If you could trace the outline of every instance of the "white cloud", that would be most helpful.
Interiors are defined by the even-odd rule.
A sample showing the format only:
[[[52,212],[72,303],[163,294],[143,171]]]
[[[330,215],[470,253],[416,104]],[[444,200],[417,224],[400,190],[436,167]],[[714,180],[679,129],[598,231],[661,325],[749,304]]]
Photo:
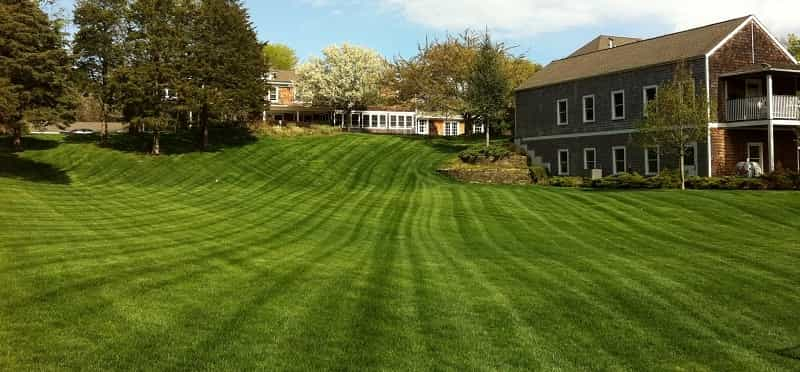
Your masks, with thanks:
[[[382,6],[401,13],[412,22],[436,29],[456,30],[487,27],[506,36],[530,36],[542,33],[563,31],[579,27],[627,22],[634,23],[652,22],[673,27],[678,30],[755,13],[775,35],[781,36],[787,33],[800,31],[798,16],[800,12],[800,0],[674,0],[670,1],[622,0],[577,1],[561,0],[375,0]]]

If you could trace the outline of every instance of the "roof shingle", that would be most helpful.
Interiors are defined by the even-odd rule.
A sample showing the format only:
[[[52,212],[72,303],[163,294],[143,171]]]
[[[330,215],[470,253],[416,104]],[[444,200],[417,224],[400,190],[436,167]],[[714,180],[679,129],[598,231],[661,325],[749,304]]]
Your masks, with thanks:
[[[748,16],[714,24],[626,44],[613,48],[594,51],[554,61],[521,85],[518,90],[528,89],[617,72],[689,59],[705,55],[751,16]]]

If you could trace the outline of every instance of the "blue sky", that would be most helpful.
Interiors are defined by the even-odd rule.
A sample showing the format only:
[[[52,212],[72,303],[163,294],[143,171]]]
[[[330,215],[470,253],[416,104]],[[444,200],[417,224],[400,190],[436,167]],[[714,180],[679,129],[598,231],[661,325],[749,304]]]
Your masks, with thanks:
[[[467,28],[480,29],[488,28],[498,39],[516,47],[516,52],[526,54],[530,59],[543,64],[565,56],[599,34],[639,37],[649,37],[749,14],[756,14],[779,38],[790,32],[800,33],[800,24],[795,17],[800,11],[800,0],[764,0],[757,2],[738,0],[675,0],[667,1],[615,0],[576,1],[550,0],[268,0],[244,0],[260,39],[287,44],[295,49],[301,60],[319,53],[322,48],[330,44],[347,42],[372,48],[389,58],[400,55],[406,57],[414,55],[418,44],[429,38],[443,37],[447,32],[458,33]],[[58,6],[70,11],[73,0],[59,0]]]

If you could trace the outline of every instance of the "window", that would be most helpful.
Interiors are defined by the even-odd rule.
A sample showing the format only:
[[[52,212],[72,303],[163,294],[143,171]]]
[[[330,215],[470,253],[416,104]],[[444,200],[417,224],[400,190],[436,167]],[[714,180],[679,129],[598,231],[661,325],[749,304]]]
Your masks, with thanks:
[[[612,120],[620,120],[625,118],[625,97],[624,90],[618,90],[620,91],[615,91],[611,93],[612,107]]]
[[[445,136],[457,136],[458,134],[458,122],[454,121],[448,121],[446,122],[445,123]]]
[[[418,123],[417,133],[423,135],[428,134],[429,120],[420,119],[419,118]]]
[[[597,169],[596,148],[586,148],[583,150],[584,156],[584,170],[588,170]]]
[[[484,126],[481,122],[481,124],[473,124],[472,127],[472,133],[478,134],[479,133],[484,133]]]
[[[583,97],[583,122],[588,123],[595,122],[595,95],[588,95]]]
[[[370,125],[372,128],[376,128],[378,125],[378,115],[372,115],[372,117]]]
[[[380,126],[381,128],[385,128],[387,123],[387,116],[385,115],[381,115],[380,118]]]
[[[748,161],[758,163],[763,170],[763,143],[757,142],[759,143],[747,143],[747,153]]]
[[[562,99],[557,101],[557,125],[568,125],[568,99]]]
[[[613,165],[612,173],[615,174],[621,173],[626,171],[626,148],[623,146],[616,146],[612,147],[612,151]]]
[[[646,147],[644,152],[645,160],[645,175],[656,175],[660,170],[660,152],[658,147]]]
[[[565,149],[558,149],[558,175],[569,175],[569,150]]]
[[[695,167],[697,162],[697,146],[696,144],[693,144],[686,146],[684,165],[688,167]]]
[[[351,115],[352,121],[352,126],[355,127],[359,127],[360,125],[360,119],[362,117],[358,114],[353,114]]]
[[[272,103],[278,103],[279,99],[279,89],[276,85],[275,87],[269,87],[268,95],[269,94],[268,100]]]
[[[643,88],[643,116],[646,118],[649,104],[656,99],[658,87],[656,86],[647,86]]]
[[[364,114],[362,118],[363,119],[362,121],[363,127],[367,128],[370,127],[370,115],[366,114]]]
[[[391,128],[395,128],[397,125],[397,116],[395,115],[390,115],[390,126]]]
[[[413,123],[414,121],[412,116],[407,116],[406,119],[406,128],[411,128],[413,127]]]

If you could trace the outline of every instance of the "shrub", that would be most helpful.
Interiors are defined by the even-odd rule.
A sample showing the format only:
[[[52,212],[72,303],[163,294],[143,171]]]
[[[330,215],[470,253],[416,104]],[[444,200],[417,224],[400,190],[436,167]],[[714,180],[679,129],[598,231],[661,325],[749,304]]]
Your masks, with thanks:
[[[530,166],[529,168],[530,176],[534,183],[546,183],[550,175],[548,169],[542,166]]]
[[[544,183],[550,186],[561,187],[580,187],[584,185],[584,180],[580,177],[574,177],[559,176],[555,177],[551,177]]]
[[[761,178],[768,189],[781,190],[796,190],[800,189],[800,173],[783,171],[779,170],[762,176]]]
[[[621,173],[619,174],[605,177],[600,179],[594,180],[591,182],[591,186],[598,188],[621,189],[630,189],[653,188],[661,183],[653,183],[651,180],[655,178],[646,178],[643,176],[636,173]]]
[[[487,159],[491,161],[497,161],[511,156],[514,153],[505,146],[496,145],[492,145],[488,147],[482,146],[473,146],[462,151],[457,155],[464,163],[474,163],[482,159]]]

